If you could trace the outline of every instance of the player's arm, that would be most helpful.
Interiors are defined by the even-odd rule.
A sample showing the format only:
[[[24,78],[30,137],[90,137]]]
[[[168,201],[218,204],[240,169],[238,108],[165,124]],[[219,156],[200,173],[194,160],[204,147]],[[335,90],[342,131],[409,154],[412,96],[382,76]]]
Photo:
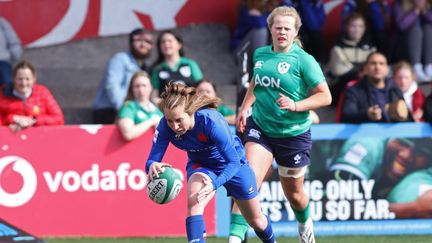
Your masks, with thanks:
[[[168,135],[167,137],[168,127],[165,118],[162,118],[161,122],[160,122],[158,127],[155,132],[154,136],[151,150],[146,163],[146,171],[149,175],[149,170],[153,163],[160,163],[165,153],[167,148],[170,141]],[[150,171],[150,173],[154,173],[156,171]],[[156,173],[157,175],[157,170]]]
[[[300,101],[296,102],[296,111],[300,112],[303,111],[312,110],[325,106],[330,105],[332,99],[330,91],[328,86],[326,82],[321,82],[321,83],[316,86],[316,87],[312,89],[312,95],[305,99]]]
[[[209,138],[214,141],[220,152],[224,158],[227,163],[224,169],[212,183],[215,190],[229,180],[239,171],[241,166],[240,159],[235,147],[235,141],[232,136],[231,132],[226,124],[223,120],[213,120],[213,124],[209,133]]]
[[[255,84],[253,78],[250,82],[249,87],[244,98],[237,117],[236,120],[237,129],[241,132],[243,132],[245,128],[246,124],[246,117],[247,119],[249,109],[251,108],[256,99],[256,98],[253,92],[254,90]]]
[[[331,104],[332,98],[331,94],[323,73],[320,66],[312,56],[307,55],[300,59],[301,63],[300,72],[302,77],[304,81],[311,90],[313,94],[302,100],[300,100],[295,103],[296,111],[302,112],[303,111],[313,110],[321,107],[326,106]]]
[[[224,158],[227,163],[225,167],[216,179],[212,182],[215,190],[224,184],[234,176],[239,171],[241,166],[240,162],[240,158],[236,149],[234,140],[228,127],[222,120],[215,120],[213,124],[212,128],[209,134],[209,138],[214,141],[220,152]]]

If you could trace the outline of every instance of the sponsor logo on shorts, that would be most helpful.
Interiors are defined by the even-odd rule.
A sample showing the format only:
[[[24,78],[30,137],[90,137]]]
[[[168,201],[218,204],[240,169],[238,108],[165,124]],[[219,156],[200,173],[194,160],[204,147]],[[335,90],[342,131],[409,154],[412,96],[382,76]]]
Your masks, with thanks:
[[[252,130],[249,130],[248,136],[251,137],[253,137],[257,139],[260,139],[260,134],[261,132],[255,129],[250,129]]]
[[[252,185],[249,189],[249,192],[247,193],[251,194],[255,192],[255,190],[253,186]]]
[[[294,157],[294,162],[295,164],[299,164],[302,157],[298,154]]]

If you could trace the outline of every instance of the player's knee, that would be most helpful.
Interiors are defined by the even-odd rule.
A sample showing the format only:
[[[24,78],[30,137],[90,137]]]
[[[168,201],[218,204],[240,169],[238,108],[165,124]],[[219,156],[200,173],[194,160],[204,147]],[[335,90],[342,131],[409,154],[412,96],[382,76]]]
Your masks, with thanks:
[[[263,215],[258,216],[260,217],[255,217],[250,220],[249,224],[254,230],[263,231],[267,226],[267,218]]]
[[[305,194],[303,192],[299,191],[295,192],[288,192],[286,196],[289,202],[294,205],[300,204],[301,202],[304,198]]]

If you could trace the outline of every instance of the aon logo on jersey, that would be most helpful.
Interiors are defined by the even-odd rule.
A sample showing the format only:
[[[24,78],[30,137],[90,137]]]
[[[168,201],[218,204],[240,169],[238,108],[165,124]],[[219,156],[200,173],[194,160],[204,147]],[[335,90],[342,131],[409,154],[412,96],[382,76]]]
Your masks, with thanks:
[[[260,77],[258,73],[256,76],[255,74],[255,80],[254,78],[255,85],[257,85],[265,87],[280,88],[280,81],[279,77],[278,79],[272,78],[274,77],[264,76]]]

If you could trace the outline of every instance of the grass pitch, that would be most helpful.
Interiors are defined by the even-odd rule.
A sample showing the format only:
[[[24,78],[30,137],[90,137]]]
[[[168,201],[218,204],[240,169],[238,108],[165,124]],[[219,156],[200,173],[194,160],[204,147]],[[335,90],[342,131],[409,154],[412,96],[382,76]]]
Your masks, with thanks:
[[[402,236],[348,236],[326,237],[317,237],[316,240],[319,243],[369,243],[367,242],[376,243],[432,243],[432,235],[424,235],[420,236],[416,235],[414,236],[404,235]],[[187,242],[186,238],[47,238],[43,239],[48,243],[178,243]],[[207,237],[207,243],[227,243],[227,239],[223,238]],[[285,237],[283,238],[277,238],[278,242],[282,243],[289,242],[298,243],[298,238],[289,238]],[[250,238],[247,243],[260,243],[261,241],[257,238]]]

